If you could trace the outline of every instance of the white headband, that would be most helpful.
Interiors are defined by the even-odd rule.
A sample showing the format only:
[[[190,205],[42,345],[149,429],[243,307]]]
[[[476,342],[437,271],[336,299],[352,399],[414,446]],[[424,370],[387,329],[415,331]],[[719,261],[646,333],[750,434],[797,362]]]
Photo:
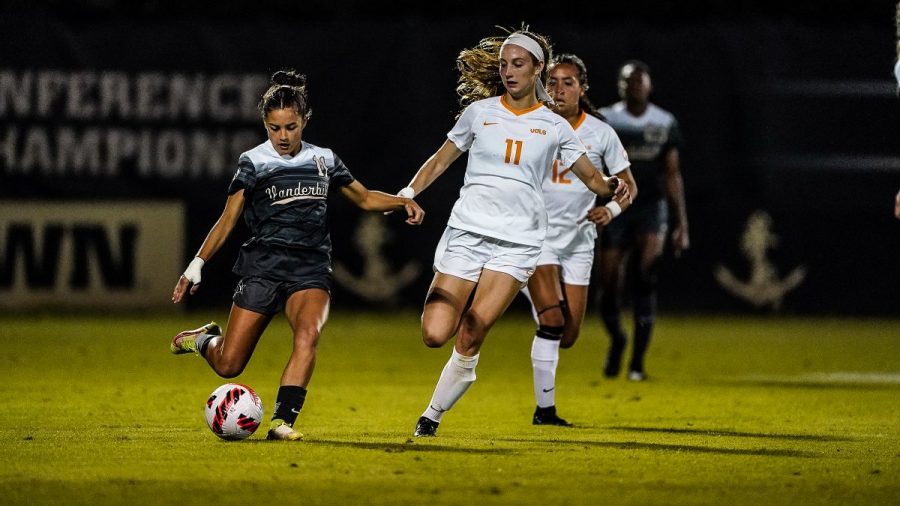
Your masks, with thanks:
[[[528,36],[520,33],[514,33],[507,37],[501,46],[501,52],[506,45],[515,45],[525,49],[541,62],[545,62],[545,58],[543,50],[539,44],[535,40]],[[537,98],[542,101],[550,104],[555,103],[545,88],[539,76],[536,82],[536,90]]]

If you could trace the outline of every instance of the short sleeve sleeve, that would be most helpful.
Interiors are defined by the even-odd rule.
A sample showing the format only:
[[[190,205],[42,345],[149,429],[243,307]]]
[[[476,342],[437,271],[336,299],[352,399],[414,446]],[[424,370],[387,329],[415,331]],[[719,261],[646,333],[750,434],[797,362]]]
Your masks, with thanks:
[[[474,130],[475,118],[477,114],[476,108],[470,105],[463,112],[452,129],[447,135],[448,139],[455,144],[458,149],[464,152],[468,150],[474,141]]]
[[[354,178],[348,168],[338,156],[335,153],[333,157],[334,161],[333,166],[328,169],[328,173],[330,185],[341,187],[347,186],[353,182]]]
[[[673,116],[669,129],[668,139],[664,147],[663,151],[666,152],[672,149],[677,149],[682,148],[683,140],[679,124]]]
[[[238,164],[238,168],[228,188],[228,195],[232,195],[243,189],[247,193],[254,189],[256,181],[256,170],[251,160],[247,157],[242,155],[239,160]]]
[[[571,125],[566,120],[556,122],[559,138],[559,159],[564,167],[568,168],[572,166],[578,158],[586,154],[585,146],[577,136]]]
[[[608,170],[610,175],[618,174],[630,166],[630,162],[628,158],[627,153],[618,136],[611,127],[609,128],[605,137],[603,156],[604,163]]]

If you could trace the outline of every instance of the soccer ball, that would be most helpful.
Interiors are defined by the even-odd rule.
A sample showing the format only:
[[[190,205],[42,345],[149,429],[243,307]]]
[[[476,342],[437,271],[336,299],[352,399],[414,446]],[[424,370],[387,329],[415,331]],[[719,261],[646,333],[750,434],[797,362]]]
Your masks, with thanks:
[[[206,402],[205,417],[208,425],[214,434],[225,440],[241,440],[247,438],[257,430],[263,415],[263,407],[260,399],[253,389],[243,384],[227,383],[214,390]]]

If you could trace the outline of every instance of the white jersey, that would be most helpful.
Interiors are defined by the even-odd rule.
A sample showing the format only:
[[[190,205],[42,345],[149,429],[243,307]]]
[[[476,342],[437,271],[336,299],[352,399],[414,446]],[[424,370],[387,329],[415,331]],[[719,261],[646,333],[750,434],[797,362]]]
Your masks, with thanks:
[[[469,151],[465,180],[448,222],[451,227],[523,245],[541,246],[546,235],[547,219],[541,184],[554,160],[559,159],[563,167],[570,167],[586,150],[568,122],[541,104],[522,110],[513,110],[502,97],[493,97],[472,103],[466,108],[454,127],[448,134],[448,139],[462,151]]]
[[[543,182],[544,199],[549,218],[548,229],[544,249],[550,249],[558,254],[572,253],[593,250],[597,235],[596,226],[586,219],[588,211],[595,206],[596,196],[569,169],[565,169],[557,159],[552,165]],[[628,168],[630,164],[627,154],[614,129],[598,118],[583,112],[574,127],[577,135],[586,147],[588,157],[597,169],[615,175]]]

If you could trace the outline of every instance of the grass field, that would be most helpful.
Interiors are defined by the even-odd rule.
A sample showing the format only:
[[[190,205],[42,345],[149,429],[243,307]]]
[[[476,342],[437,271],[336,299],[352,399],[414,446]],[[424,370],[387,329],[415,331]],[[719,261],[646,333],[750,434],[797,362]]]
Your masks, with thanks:
[[[477,382],[443,422],[435,439],[413,440],[410,434],[451,351],[426,349],[419,340],[417,314],[388,315],[333,313],[320,347],[318,367],[299,424],[307,439],[300,443],[266,442],[263,429],[245,442],[225,443],[208,432],[203,417],[204,400],[222,381],[196,356],[170,356],[167,341],[175,332],[204,322],[203,316],[127,317],[0,317],[0,368],[3,372],[4,408],[0,421],[0,504],[609,504],[899,504],[900,493],[900,320],[748,318],[661,316],[648,361],[648,383],[602,379],[600,371],[606,338],[596,321],[587,321],[580,343],[562,354],[557,380],[559,413],[577,425],[574,429],[530,426],[533,400],[529,354],[533,326],[526,315],[507,314],[493,330],[482,352]],[[239,380],[256,388],[270,416],[280,372],[290,350],[286,321],[276,319]]]

